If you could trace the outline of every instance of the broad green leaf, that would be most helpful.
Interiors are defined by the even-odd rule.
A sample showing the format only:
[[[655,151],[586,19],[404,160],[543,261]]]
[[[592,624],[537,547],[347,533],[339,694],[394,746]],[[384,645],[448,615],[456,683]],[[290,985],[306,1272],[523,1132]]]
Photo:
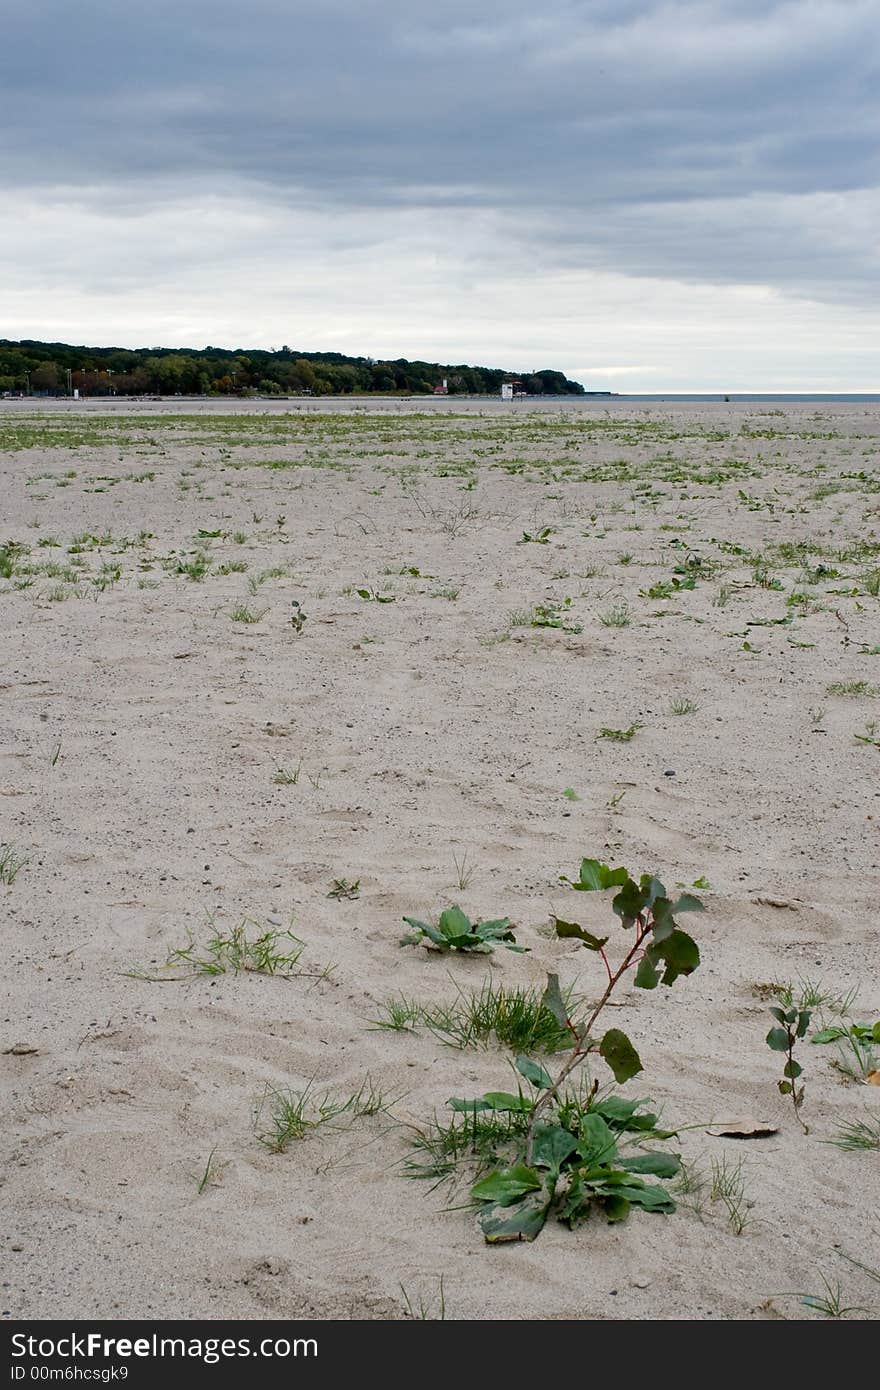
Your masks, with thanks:
[[[789,1035],[786,1029],[779,1028],[773,1028],[768,1033],[766,1037],[766,1044],[773,1050],[781,1052],[787,1052],[789,1047]]]
[[[675,1176],[680,1170],[680,1162],[676,1155],[656,1152],[642,1154],[629,1158],[622,1158],[618,1160],[621,1167],[629,1172],[642,1174],[646,1173],[657,1177],[668,1178]]]
[[[534,1240],[545,1224],[552,1197],[552,1188],[549,1192],[545,1189],[530,1193],[518,1204],[505,1207],[495,1206],[488,1208],[481,1213],[479,1219],[487,1243],[504,1243],[517,1240],[530,1241]]]
[[[587,1190],[582,1178],[578,1173],[574,1173],[570,1178],[567,1189],[558,1207],[558,1214],[559,1220],[568,1224],[571,1230],[580,1221],[585,1219],[589,1214],[593,1198],[591,1193]]]
[[[578,1148],[578,1139],[569,1131],[558,1125],[547,1124],[536,1126],[533,1153],[533,1161],[536,1166],[545,1167],[557,1174],[563,1162]]]
[[[673,914],[688,912],[702,912],[706,909],[703,903],[697,896],[687,893],[683,893],[672,905],[671,910]]]
[[[458,937],[468,937],[472,930],[472,924],[460,908],[456,906],[445,910],[440,914],[439,923],[440,930],[447,939],[451,940]]]
[[[802,1074],[803,1070],[802,1066],[795,1060],[788,1061],[783,1069],[783,1075],[792,1080],[796,1079]]]
[[[676,1203],[665,1189],[657,1185],[646,1185],[634,1186],[627,1186],[619,1189],[619,1195],[623,1195],[634,1205],[638,1205],[647,1211],[667,1213],[673,1213],[676,1209]]]
[[[598,951],[608,942],[609,937],[598,938],[577,923],[564,921],[554,916],[554,925],[557,936],[561,938],[578,938],[589,950]]]
[[[654,942],[659,942],[669,937],[675,929],[676,925],[672,913],[672,906],[668,898],[663,897],[656,901],[653,906],[652,930]]]
[[[581,863],[579,875],[579,881],[571,886],[581,891],[601,891],[609,888],[626,884],[629,879],[628,871],[622,866],[612,869],[607,865],[595,860],[584,858]]]
[[[633,982],[636,987],[650,990],[655,988],[659,983],[660,975],[656,967],[648,955],[646,954],[639,963]]]
[[[580,1126],[580,1137],[577,1147],[577,1152],[588,1166],[603,1165],[616,1160],[617,1152],[616,1137],[602,1117],[594,1112],[590,1112],[582,1118]]]
[[[520,1163],[512,1168],[496,1170],[474,1184],[471,1190],[471,1195],[475,1200],[505,1206],[518,1201],[527,1193],[540,1189],[542,1185],[542,1181],[535,1169]]]
[[[618,1029],[609,1029],[602,1038],[599,1049],[600,1054],[611,1069],[619,1085],[626,1082],[643,1069],[638,1054],[626,1034]]]
[[[611,1223],[616,1223],[626,1220],[629,1214],[631,1204],[625,1196],[619,1195],[605,1196],[602,1200],[602,1204],[607,1220]]]
[[[484,1111],[491,1110],[495,1108],[484,1099],[467,1099],[452,1097],[447,1102],[448,1107],[457,1112],[470,1113],[479,1113]]]
[[[646,907],[651,908],[658,900],[667,898],[665,887],[658,877],[647,874],[643,874],[640,879],[640,885],[641,891],[645,898]]]
[[[847,1036],[847,1030],[839,1026],[831,1025],[816,1032],[811,1039],[812,1045],[825,1044],[837,1041]],[[782,1021],[781,1011],[777,1010],[771,1010],[774,1016]]]
[[[612,1095],[605,1098],[592,1106],[590,1113],[597,1114],[606,1119],[622,1124],[631,1119],[638,1107],[643,1102],[636,1100],[629,1100],[619,1096]]]
[[[533,1110],[534,1102],[526,1096],[502,1092],[489,1092],[484,1094],[483,1098],[491,1109],[502,1112],[511,1112],[524,1113]]]
[[[697,968],[700,962],[699,948],[688,934],[677,928],[661,942],[654,941],[648,949],[648,955],[655,964],[657,960],[663,960],[666,967],[661,980],[664,985],[670,985],[681,975],[687,976]]]
[[[769,1011],[774,1018],[780,1023],[785,1023],[786,1019],[786,1015],[782,1009],[777,1007],[771,1007]]]
[[[518,1072],[539,1089],[547,1089],[553,1086],[553,1080],[545,1068],[523,1055],[518,1055],[515,1060],[515,1065]]]
[[[797,1038],[803,1038],[809,1026],[811,1019],[811,1015],[809,1011],[801,1010],[798,1015],[796,1034]]]
[[[547,1008],[559,1026],[564,1029],[568,1027],[568,1011],[560,989],[558,975],[554,973],[548,973],[546,986],[541,1001],[542,1006]]]
[[[509,917],[495,920],[481,922],[476,929],[481,935],[497,937],[506,935],[511,936]]]
[[[779,1080],[777,1084],[779,1091],[782,1095],[786,1095],[791,1094],[793,1089],[791,1081],[787,1081]]]
[[[880,1045],[880,1020],[873,1025],[871,1032],[872,1040]]]
[[[612,910],[621,919],[621,923],[624,928],[630,928],[646,907],[647,896],[631,879],[627,879],[620,891],[616,894],[612,901]]]

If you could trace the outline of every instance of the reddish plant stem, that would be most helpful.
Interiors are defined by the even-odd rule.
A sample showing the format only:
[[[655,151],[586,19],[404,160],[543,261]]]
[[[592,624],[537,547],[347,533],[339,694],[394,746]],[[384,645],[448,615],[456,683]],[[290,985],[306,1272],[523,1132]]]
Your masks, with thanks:
[[[608,970],[609,978],[606,988],[577,1040],[575,1047],[551,1087],[543,1091],[532,1110],[526,1141],[525,1164],[531,1166],[534,1144],[534,1133],[538,1117],[552,1099],[558,1099],[559,1089],[570,1074],[584,1059],[595,1046],[590,1037],[590,1031],[620,979],[635,962],[641,951],[642,944],[653,926],[640,915],[636,920],[636,939],[616,972]],[[568,1026],[575,1031],[569,1018]],[[601,952],[604,960],[604,948]]]

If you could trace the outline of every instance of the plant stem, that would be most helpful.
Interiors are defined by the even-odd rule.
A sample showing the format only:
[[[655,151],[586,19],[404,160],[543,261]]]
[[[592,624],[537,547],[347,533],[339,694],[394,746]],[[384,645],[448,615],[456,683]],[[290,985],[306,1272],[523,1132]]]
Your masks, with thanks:
[[[527,1133],[525,1164],[531,1166],[534,1144],[534,1133],[538,1117],[552,1099],[558,1099],[559,1089],[570,1074],[596,1046],[589,1032],[607,1003],[619,980],[635,962],[645,938],[651,930],[651,923],[645,921],[641,916],[636,919],[636,939],[617,971],[612,973],[603,949],[602,955],[608,970],[609,980],[604,992],[584,1026],[572,1052],[550,1088],[543,1091],[533,1107]]]

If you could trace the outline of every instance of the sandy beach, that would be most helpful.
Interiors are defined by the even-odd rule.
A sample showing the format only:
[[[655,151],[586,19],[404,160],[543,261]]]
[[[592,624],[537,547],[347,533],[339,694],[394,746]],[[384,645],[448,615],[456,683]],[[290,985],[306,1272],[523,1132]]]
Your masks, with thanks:
[[[12,856],[0,894],[4,986],[0,1020],[0,1314],[7,1318],[397,1318],[503,1319],[800,1319],[816,1315],[791,1293],[823,1294],[823,1275],[864,1318],[880,1309],[880,1152],[838,1148],[841,1125],[880,1122],[880,1088],[841,1071],[837,1047],[803,1042],[805,1136],[777,1086],[782,1060],[766,1046],[772,984],[820,989],[819,1025],[850,992],[849,1019],[880,1019],[880,955],[875,915],[880,876],[880,406],[447,401],[0,402],[0,539],[8,572],[0,581],[0,841]],[[541,988],[548,972],[588,1002],[604,984],[597,958],[551,933],[551,913],[623,939],[606,899],[567,888],[584,855],[699,892],[701,968],[669,990],[622,989],[612,1018],[638,1045],[645,1071],[623,1089],[661,1106],[688,1174],[674,1214],[591,1220],[573,1233],[552,1221],[534,1243],[488,1248],[467,1203],[468,1186],[409,1178],[413,1134],[458,1097],[514,1087],[510,1052],[493,1043],[459,1049],[418,1022],[410,1032],[381,1027],[390,999],[449,1005],[487,984]],[[475,919],[510,917],[526,953],[444,957],[401,942],[404,915],[431,920],[454,903]],[[191,970],[213,935],[247,924],[248,934],[292,932],[303,945],[294,976]],[[382,1096],[376,1114],[342,1114],[273,1154],[260,1141],[268,1094],[309,1089],[316,1097]],[[746,1140],[707,1134],[713,1119],[747,1116],[774,1132]],[[713,1187],[738,1170],[738,1219]],[[169,970],[169,952],[195,950]]]

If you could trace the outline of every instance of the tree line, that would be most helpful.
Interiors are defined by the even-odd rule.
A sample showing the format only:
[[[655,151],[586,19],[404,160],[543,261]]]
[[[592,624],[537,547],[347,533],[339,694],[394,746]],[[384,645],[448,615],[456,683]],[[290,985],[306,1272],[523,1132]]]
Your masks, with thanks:
[[[0,340],[0,394],[63,396],[78,390],[81,396],[136,395],[345,395],[359,393],[432,394],[445,378],[450,395],[499,393],[502,383],[517,380],[519,389],[530,395],[582,395],[584,386],[549,368],[519,375],[494,368],[439,364],[401,359],[382,361],[333,353],[304,352],[284,346],[277,350],[232,350],[212,347],[190,350],[155,348],[139,350],[88,347],[26,340]]]

